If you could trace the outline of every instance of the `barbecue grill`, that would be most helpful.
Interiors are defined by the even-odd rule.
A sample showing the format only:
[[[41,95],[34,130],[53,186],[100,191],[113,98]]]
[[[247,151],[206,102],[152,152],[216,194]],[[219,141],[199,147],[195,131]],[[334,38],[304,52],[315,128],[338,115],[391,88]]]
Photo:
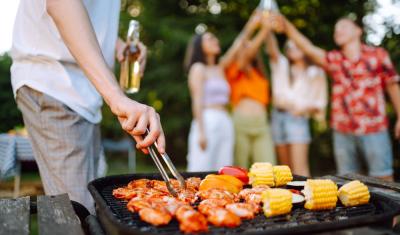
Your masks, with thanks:
[[[400,205],[396,203],[388,198],[378,194],[371,193],[370,203],[362,206],[346,208],[339,204],[334,210],[322,211],[308,211],[301,207],[293,207],[291,214],[283,216],[273,217],[268,219],[262,214],[251,220],[244,220],[240,226],[235,228],[222,228],[210,226],[208,234],[218,235],[223,234],[257,235],[260,234],[300,234],[342,229],[358,226],[377,224],[390,221],[395,215],[400,214]],[[96,209],[97,215],[104,228],[108,234],[118,235],[135,234],[166,234],[181,235],[178,223],[174,220],[166,226],[159,227],[155,227],[140,220],[139,216],[130,212],[126,209],[127,202],[113,198],[112,190],[118,187],[124,186],[132,180],[144,178],[161,180],[161,174],[133,174],[128,175],[109,176],[97,179],[88,184],[88,188],[96,203]],[[196,173],[183,173],[183,177],[199,177],[203,178],[207,175],[216,172],[198,172]],[[295,176],[293,180],[304,180],[304,177]]]

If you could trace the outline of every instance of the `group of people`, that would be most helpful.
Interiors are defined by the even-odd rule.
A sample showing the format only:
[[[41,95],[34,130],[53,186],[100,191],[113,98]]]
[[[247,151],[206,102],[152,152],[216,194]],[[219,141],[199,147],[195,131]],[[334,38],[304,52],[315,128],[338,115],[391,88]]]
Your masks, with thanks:
[[[359,152],[367,164],[369,175],[393,181],[393,165],[392,144],[389,136],[388,123],[385,107],[385,91],[390,98],[397,116],[394,132],[395,138],[400,139],[400,91],[398,83],[400,79],[396,72],[388,54],[383,48],[370,46],[362,43],[362,28],[349,18],[342,18],[337,21],[334,31],[334,40],[339,50],[326,51],[314,45],[304,36],[282,14],[270,12],[266,14],[256,9],[230,48],[222,56],[218,40],[214,34],[207,32],[195,36],[189,45],[185,65],[188,71],[189,86],[192,99],[193,120],[191,125],[187,158],[189,171],[216,170],[223,166],[232,164],[247,167],[253,162],[264,161],[275,163],[275,153],[280,164],[289,165],[295,174],[310,176],[308,164],[308,148],[311,141],[309,122],[310,117],[323,122],[328,101],[326,72],[332,80],[331,111],[331,126],[333,130],[334,152],[338,173],[342,174],[361,171],[362,162],[358,157]],[[269,103],[269,83],[259,51],[264,43],[269,57],[272,87],[272,107],[270,122],[266,111]],[[284,33],[288,37],[282,54],[273,33]],[[227,109],[232,106],[232,115]]]
[[[399,79],[384,49],[367,46],[361,43],[361,29],[348,19],[339,20],[335,28],[335,41],[341,49],[328,52],[314,46],[281,15],[271,15],[274,21],[255,12],[229,50],[219,59],[220,49],[218,40],[211,32],[196,36],[190,47],[187,65],[194,117],[189,140],[189,170],[209,170],[233,163],[232,152],[236,152],[236,164],[246,166],[250,161],[263,161],[276,162],[267,117],[267,106],[269,102],[269,87],[262,62],[258,55],[259,48],[265,42],[271,63],[273,86],[273,98],[272,127],[280,163],[291,165],[295,173],[307,175],[307,145],[310,140],[307,121],[310,116],[322,117],[326,102],[326,84],[322,70],[311,63],[321,66],[330,74],[333,80],[332,111],[332,126],[334,130],[335,150],[339,173],[358,170],[359,162],[354,159],[356,149],[361,149],[369,165],[369,174],[392,179],[392,157],[384,104],[384,90],[388,93],[394,105],[398,118],[400,114],[400,92],[397,83]],[[127,45],[117,37],[120,1],[72,0],[21,0],[16,17],[13,35],[11,76],[13,91],[27,128],[45,192],[49,195],[68,193],[71,200],[80,202],[94,214],[93,200],[87,190],[87,183],[99,176],[99,164],[103,155],[100,140],[100,129],[102,97],[117,117],[123,129],[136,140],[137,148],[146,153],[147,147],[156,142],[160,153],[165,153],[165,139],[159,116],[153,108],[130,99],[121,90],[112,70],[116,54],[119,61],[126,59],[123,55]],[[285,56],[279,52],[272,31],[286,33],[291,40],[285,47]],[[144,65],[146,58],[146,48],[141,44],[140,62]],[[229,102],[233,108],[233,124],[226,107]],[[395,136],[400,138],[400,121],[396,121]],[[148,127],[149,133],[143,138]]]

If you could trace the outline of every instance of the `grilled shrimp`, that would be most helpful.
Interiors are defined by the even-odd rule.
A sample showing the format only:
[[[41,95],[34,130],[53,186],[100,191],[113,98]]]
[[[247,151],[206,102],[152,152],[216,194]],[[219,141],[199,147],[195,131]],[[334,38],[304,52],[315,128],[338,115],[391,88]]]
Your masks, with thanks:
[[[180,224],[180,230],[186,233],[193,233],[206,232],[208,231],[207,220],[203,215],[190,206],[182,206],[177,210],[176,215],[176,217]]]
[[[201,200],[210,199],[218,199],[233,200],[234,202],[238,202],[239,200],[239,199],[238,195],[225,190],[219,189],[209,189],[207,190],[198,192],[197,195]]]
[[[183,202],[188,203],[189,203],[193,204],[196,200],[196,191],[192,189],[188,188],[187,189],[183,189],[178,191],[178,199]]]
[[[141,219],[142,220],[155,226],[159,226],[168,224],[172,219],[171,215],[167,212],[163,210],[159,210],[151,208],[144,208],[139,211],[139,215]]]
[[[158,203],[158,205],[164,207],[172,216],[176,215],[176,211],[177,211],[179,207],[187,205],[187,204],[173,197],[169,196],[164,196],[160,198],[154,198],[150,199],[150,201],[155,207]]]
[[[139,180],[134,180],[128,183],[127,187],[132,189],[137,188],[149,188],[150,186],[151,180],[147,179],[137,179]]]
[[[190,189],[194,189],[196,191],[198,190],[201,182],[201,178],[197,177],[191,177],[186,179],[186,187]]]
[[[253,205],[252,204],[244,203],[233,203],[225,206],[225,208],[229,211],[233,213],[242,219],[253,219],[255,216],[255,209]]]
[[[130,199],[135,197],[142,192],[138,189],[132,189],[125,187],[121,187],[119,188],[114,189],[112,193],[115,198],[119,199],[130,200]]]
[[[225,207],[225,205],[232,203],[233,203],[233,200],[219,199],[206,199],[202,201],[201,200],[200,205],[208,204],[207,205],[214,207]]]
[[[269,187],[267,186],[257,186],[253,188],[246,188],[239,192],[239,197],[248,203],[253,203],[260,204],[262,200],[261,195],[265,190],[269,189]]]
[[[217,207],[210,210],[208,212],[207,220],[212,224],[218,227],[236,227],[240,225],[241,221],[239,217],[226,209]]]
[[[134,198],[130,200],[127,205],[127,209],[132,212],[138,212],[143,209],[147,208],[151,208],[153,206],[148,201],[141,199]]]

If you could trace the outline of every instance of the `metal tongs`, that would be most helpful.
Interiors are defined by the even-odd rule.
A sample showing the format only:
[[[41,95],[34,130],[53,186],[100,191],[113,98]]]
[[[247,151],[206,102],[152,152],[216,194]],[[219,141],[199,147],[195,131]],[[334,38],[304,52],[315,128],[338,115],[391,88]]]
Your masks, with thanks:
[[[186,188],[186,184],[184,179],[178,171],[167,154],[168,153],[161,154],[159,153],[157,144],[155,141],[152,145],[147,148],[149,152],[149,153],[157,167],[162,177],[166,184],[168,191],[175,197],[179,196],[178,195],[176,191],[173,187],[171,183],[171,180],[166,170],[160,160],[160,158],[162,159],[169,169],[173,176],[177,179],[179,183],[181,188],[184,189]],[[150,130],[146,129],[146,135],[148,135]]]

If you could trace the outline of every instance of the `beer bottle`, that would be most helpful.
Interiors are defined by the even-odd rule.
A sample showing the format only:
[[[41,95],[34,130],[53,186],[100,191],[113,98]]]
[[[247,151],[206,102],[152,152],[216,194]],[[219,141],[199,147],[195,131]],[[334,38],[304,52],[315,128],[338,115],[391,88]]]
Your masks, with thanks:
[[[121,64],[120,79],[120,86],[126,93],[130,94],[137,93],[140,88],[140,82],[141,78],[140,73],[140,64],[138,60],[140,54],[140,50],[138,46],[139,40],[139,22],[135,20],[131,20],[129,24],[127,35],[126,42],[128,46],[124,52],[124,60]]]
[[[263,12],[263,14],[267,16],[271,11],[275,12],[279,12],[277,4],[274,0],[261,0],[257,8]]]

